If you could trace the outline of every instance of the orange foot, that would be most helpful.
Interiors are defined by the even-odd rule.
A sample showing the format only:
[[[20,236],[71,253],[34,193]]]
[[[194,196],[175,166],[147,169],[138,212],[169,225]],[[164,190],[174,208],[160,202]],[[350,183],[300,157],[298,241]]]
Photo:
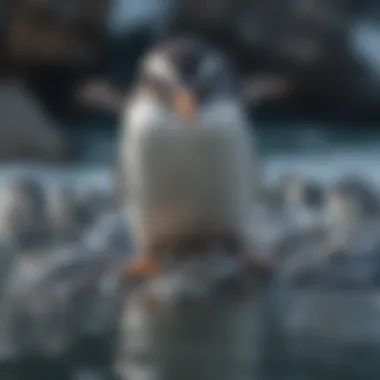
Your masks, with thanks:
[[[139,277],[150,277],[156,275],[160,273],[161,269],[156,259],[148,257],[140,258],[135,260],[130,263],[128,263],[124,273],[128,276]]]

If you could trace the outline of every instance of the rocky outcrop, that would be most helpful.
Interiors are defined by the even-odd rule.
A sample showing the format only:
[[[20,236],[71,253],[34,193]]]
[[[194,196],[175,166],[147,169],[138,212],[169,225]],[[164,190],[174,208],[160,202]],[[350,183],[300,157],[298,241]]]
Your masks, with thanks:
[[[49,65],[54,64],[59,65],[88,66],[93,64],[98,59],[101,52],[101,31],[107,9],[109,4],[109,0],[102,0],[94,2],[83,0],[70,0],[63,2],[54,0],[42,1],[17,0],[9,2],[7,9],[8,18],[5,28],[4,50],[12,65]]]
[[[0,161],[7,161],[13,159],[31,159],[39,161],[60,161],[68,158],[68,149],[66,139],[56,123],[47,115],[41,106],[34,98],[21,84],[12,82],[0,85]]]
[[[211,379],[232,379],[236,373],[241,378],[251,378],[258,372],[262,378],[275,378],[279,369],[290,378],[312,378],[317,368],[326,379],[343,378],[347,370],[358,378],[379,378],[380,370],[378,364],[380,335],[377,328],[379,318],[378,293],[380,275],[379,248],[379,194],[373,183],[350,175],[331,185],[288,174],[266,188],[262,205],[253,213],[249,228],[258,244],[255,257],[273,258],[273,272],[264,284],[254,275],[246,278],[245,266],[238,265],[233,256],[215,253],[203,262],[198,251],[194,261],[182,257],[175,266],[170,260],[158,277],[145,279],[127,278],[128,256],[135,253],[127,245],[128,227],[121,214],[112,214],[112,202],[100,201],[99,192],[81,194],[76,203],[91,211],[88,222],[94,228],[80,231],[84,240],[66,245],[59,236],[57,246],[44,255],[37,252],[26,255],[0,242],[0,379],[25,380],[77,380],[90,379],[109,380],[134,378],[148,374],[157,378],[184,379]],[[351,239],[341,257],[330,260],[325,244],[335,233],[345,229],[348,224],[356,228],[355,236],[366,235],[365,242],[359,238]],[[28,181],[28,189],[34,220],[38,220],[42,207],[38,189]],[[58,206],[59,219],[67,219]],[[94,210],[94,203],[102,203],[101,207]],[[242,292],[247,284],[248,293]]]
[[[191,32],[212,40],[221,45],[235,60],[243,76],[243,92],[247,102],[254,108],[280,106],[286,109],[296,109],[296,113],[313,111],[317,115],[334,113],[340,116],[358,114],[368,118],[370,113],[379,116],[377,100],[380,96],[380,60],[375,53],[380,35],[376,25],[367,30],[368,19],[374,19],[380,10],[375,1],[341,0],[270,0],[266,1],[230,0],[102,0],[95,3],[84,0],[60,2],[55,0],[40,2],[26,0],[4,1],[6,17],[0,25],[0,32],[4,34],[0,67],[7,65],[27,72],[30,84],[59,118],[77,112],[76,106],[92,106],[98,113],[101,108],[111,114],[118,112],[121,99],[120,92],[113,86],[129,87],[140,54],[152,44],[165,37]],[[48,92],[43,90],[62,77],[61,73],[51,74],[55,80],[37,78],[36,72],[47,66],[73,69],[78,75],[70,73],[64,85],[55,84]],[[66,91],[61,89],[72,82],[77,82]],[[59,98],[54,105],[45,98]],[[64,111],[60,110],[66,102],[70,104]],[[139,40],[139,33],[145,37]]]
[[[86,374],[93,374],[97,378],[106,380],[111,379],[113,353],[116,340],[115,331],[117,329],[120,305],[123,299],[122,276],[117,268],[122,267],[110,258],[106,259],[92,256],[80,249],[74,248],[61,252],[47,260],[39,260],[35,258],[22,258],[16,263],[2,292],[2,309],[0,315],[0,372],[16,380],[33,379],[47,380],[52,378],[69,380],[85,378]]]
[[[380,60],[371,54],[377,45],[365,46],[368,39],[361,26],[377,6],[373,2],[312,0],[269,0],[265,2],[241,0],[186,0],[182,2],[175,0],[144,0],[139,3],[140,8],[132,2],[120,0],[115,2],[117,11],[111,13],[108,23],[118,25],[118,40],[123,32],[126,38],[142,28],[153,37],[150,44],[165,37],[186,33],[200,35],[217,43],[233,57],[243,75],[243,92],[249,104],[254,107],[278,105],[305,111],[315,111],[317,116],[324,113],[334,113],[339,115],[356,113],[368,116],[368,112],[378,113],[376,103],[380,95],[379,74]],[[91,102],[108,110],[117,109],[117,100],[114,89],[95,82],[96,86],[88,86],[81,100],[87,105]],[[165,1],[165,12],[157,10],[160,1]],[[380,41],[380,31],[375,39]]]
[[[280,102],[292,100],[305,107],[307,103],[319,102],[321,106],[335,108],[345,104],[369,103],[374,92],[380,95],[380,87],[372,88],[372,95],[366,94],[360,89],[367,86],[373,80],[364,61],[360,59],[351,42],[353,29],[357,21],[355,2],[345,1],[305,0],[235,1],[208,1],[186,1],[175,28],[175,33],[183,31],[195,32],[215,40],[221,44],[235,56],[242,71],[252,75],[260,75],[264,73],[280,74],[292,83],[292,90],[286,94],[286,99],[280,98]]]

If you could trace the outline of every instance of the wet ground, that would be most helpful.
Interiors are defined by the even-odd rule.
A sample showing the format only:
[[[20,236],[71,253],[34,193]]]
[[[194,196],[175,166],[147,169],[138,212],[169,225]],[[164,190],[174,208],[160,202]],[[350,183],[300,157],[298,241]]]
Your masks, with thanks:
[[[147,309],[134,305],[121,314],[125,323],[118,339],[122,343],[116,361],[121,380],[186,379],[266,380],[353,379],[376,380],[380,378],[380,327],[380,258],[376,245],[369,255],[359,254],[334,263],[321,263],[288,273],[280,268],[272,277],[256,288],[251,303],[215,304],[196,303],[179,310],[164,310],[153,312],[148,303]],[[83,249],[67,247],[66,251],[72,255],[67,264],[53,261],[43,275],[29,265],[27,271],[19,266],[13,279],[17,285],[8,295],[3,294],[0,327],[0,334],[7,330],[0,347],[1,358],[12,357],[20,358],[18,347],[41,348],[61,352],[56,344],[71,347],[73,353],[42,361],[26,355],[21,373],[15,374],[11,359],[0,370],[11,367],[8,379],[25,380],[61,378],[66,379],[113,379],[109,372],[110,362],[108,344],[118,320],[118,274],[107,258],[104,272],[97,272],[104,265],[82,252]],[[378,169],[380,164],[379,143],[374,137],[335,136],[311,127],[301,130],[269,130],[259,135],[269,181],[274,180],[282,173],[291,171],[327,185],[347,173],[360,173],[377,187],[380,183]],[[111,165],[115,144],[114,136],[101,132],[88,136],[78,136],[78,141],[87,139],[83,163],[62,167],[14,165],[1,168],[0,183],[4,184],[16,173],[28,173],[52,189],[67,185],[78,190],[97,189],[108,192],[111,187],[113,174]],[[86,331],[80,345],[70,346],[71,338]],[[58,317],[53,311],[66,310],[68,321]],[[13,335],[21,326],[29,333]],[[93,300],[83,307],[81,299]],[[13,345],[13,351],[6,343],[5,336]],[[68,369],[76,376],[65,377]],[[76,275],[83,268],[84,277]],[[104,230],[96,229],[101,237]],[[308,253],[309,247],[299,248]],[[16,363],[19,372],[22,364]],[[12,294],[17,295],[15,304]],[[65,254],[63,249],[57,256]],[[70,331],[66,336],[61,332]],[[74,313],[75,319],[69,318]]]

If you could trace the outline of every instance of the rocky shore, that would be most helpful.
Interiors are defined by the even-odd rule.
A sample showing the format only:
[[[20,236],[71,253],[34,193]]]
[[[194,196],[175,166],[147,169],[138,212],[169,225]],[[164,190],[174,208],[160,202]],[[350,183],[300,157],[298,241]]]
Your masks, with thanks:
[[[380,343],[376,323],[378,319],[377,297],[380,279],[379,241],[380,193],[375,184],[359,176],[345,176],[328,185],[289,173],[266,185],[261,193],[261,200],[254,209],[251,223],[253,254],[257,259],[270,264],[270,272],[264,276],[251,278],[254,282],[254,304],[243,302],[243,308],[231,296],[216,302],[214,296],[206,303],[202,300],[168,309],[151,302],[149,294],[166,296],[178,286],[169,277],[150,284],[136,282],[125,275],[125,265],[134,252],[128,234],[128,221],[116,209],[111,188],[92,191],[65,185],[47,188],[34,178],[24,175],[16,176],[1,185],[0,227],[1,247],[0,372],[15,380],[44,379],[132,379],[136,376],[162,376],[170,380],[180,373],[187,374],[196,362],[200,378],[209,373],[228,378],[247,379],[259,371],[265,379],[284,378],[284,374],[306,376],[323,373],[330,379],[341,376],[349,356],[354,378],[374,379],[380,374],[380,367],[369,359],[376,357]],[[200,356],[195,350],[201,340],[211,348]],[[220,355],[226,355],[224,371],[214,362]],[[230,330],[232,335],[221,336],[221,332]],[[180,365],[173,367],[173,354]]]

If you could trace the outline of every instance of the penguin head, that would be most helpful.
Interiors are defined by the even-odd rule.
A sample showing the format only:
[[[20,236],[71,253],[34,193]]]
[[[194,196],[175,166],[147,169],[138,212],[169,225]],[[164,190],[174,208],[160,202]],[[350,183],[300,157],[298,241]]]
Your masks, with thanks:
[[[205,113],[210,114],[210,112],[222,118],[228,110],[239,108],[238,91],[238,79],[234,68],[228,57],[216,48],[201,40],[186,37],[170,39],[155,47],[142,61],[139,74],[140,87],[151,100],[183,119],[192,120],[202,117]]]

